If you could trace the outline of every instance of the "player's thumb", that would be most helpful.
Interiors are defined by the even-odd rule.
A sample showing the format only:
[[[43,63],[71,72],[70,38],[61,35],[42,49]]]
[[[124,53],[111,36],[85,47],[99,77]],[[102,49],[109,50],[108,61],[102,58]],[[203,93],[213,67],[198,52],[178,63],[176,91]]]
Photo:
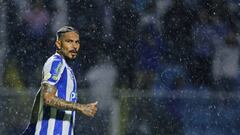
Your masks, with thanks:
[[[97,105],[98,103],[98,101],[94,102],[94,105]]]

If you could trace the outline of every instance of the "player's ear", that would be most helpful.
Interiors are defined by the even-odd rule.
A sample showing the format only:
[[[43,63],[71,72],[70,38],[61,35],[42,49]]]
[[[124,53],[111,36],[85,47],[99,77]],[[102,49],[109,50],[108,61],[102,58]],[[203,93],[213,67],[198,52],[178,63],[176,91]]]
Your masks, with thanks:
[[[55,44],[57,49],[60,50],[61,48],[61,41],[60,40],[56,40]]]

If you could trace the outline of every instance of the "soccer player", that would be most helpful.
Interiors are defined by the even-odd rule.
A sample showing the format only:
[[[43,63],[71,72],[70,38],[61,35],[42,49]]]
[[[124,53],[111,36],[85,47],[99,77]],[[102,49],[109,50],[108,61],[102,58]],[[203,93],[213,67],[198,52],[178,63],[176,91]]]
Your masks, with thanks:
[[[68,26],[64,26],[57,31],[56,36],[56,40],[55,44],[57,49],[55,54],[48,59],[44,65],[42,74],[43,74],[41,86],[35,98],[34,104],[32,109],[32,113],[30,123],[27,128],[22,135],[74,135],[75,111],[80,112],[88,116],[92,117],[95,115],[97,108],[97,102],[86,104],[81,104],[77,103],[77,85],[75,77],[72,69],[68,66],[68,62],[76,58],[80,45],[79,34],[77,30],[72,27]]]

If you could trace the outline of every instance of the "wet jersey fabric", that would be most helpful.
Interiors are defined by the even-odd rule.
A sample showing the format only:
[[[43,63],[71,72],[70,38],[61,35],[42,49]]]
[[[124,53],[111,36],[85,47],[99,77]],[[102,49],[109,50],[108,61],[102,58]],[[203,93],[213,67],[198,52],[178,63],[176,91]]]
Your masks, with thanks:
[[[75,112],[76,111],[66,110],[56,109],[56,108],[44,105],[43,100],[42,98],[36,98],[38,97],[42,97],[38,95],[42,93],[39,91],[34,102],[34,106],[38,106],[37,108],[38,110],[36,114],[32,113],[32,115],[37,115],[36,122],[32,123],[30,123],[28,127],[25,131],[24,135],[28,135],[26,132],[29,132],[29,135],[31,134],[38,135],[72,135],[74,134]],[[57,89],[56,97],[57,95],[57,97],[70,102],[76,102],[77,100],[77,92],[76,94],[77,87],[76,80],[73,72],[71,68],[69,67],[64,58],[57,53],[56,53],[50,57],[46,62],[44,65],[42,74],[43,74],[42,84],[43,83],[47,83],[51,85],[54,85]],[[36,116],[32,116],[32,117],[36,117]],[[35,108],[37,107],[32,107]]]

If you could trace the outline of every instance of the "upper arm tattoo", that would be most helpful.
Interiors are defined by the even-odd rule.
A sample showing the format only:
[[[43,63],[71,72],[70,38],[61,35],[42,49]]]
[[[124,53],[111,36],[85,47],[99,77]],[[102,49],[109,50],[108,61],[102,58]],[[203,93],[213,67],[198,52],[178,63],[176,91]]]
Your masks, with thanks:
[[[45,84],[42,84],[41,91],[44,93],[50,93],[48,94],[52,93],[50,94],[56,94],[57,91],[55,86],[51,85],[47,83],[43,83]]]
[[[45,83],[43,85],[42,83],[41,89],[42,93],[42,97],[44,101],[45,105],[46,105],[57,108],[57,109],[70,110],[76,110],[76,103],[71,102],[58,98],[56,95],[57,90],[55,86]]]

